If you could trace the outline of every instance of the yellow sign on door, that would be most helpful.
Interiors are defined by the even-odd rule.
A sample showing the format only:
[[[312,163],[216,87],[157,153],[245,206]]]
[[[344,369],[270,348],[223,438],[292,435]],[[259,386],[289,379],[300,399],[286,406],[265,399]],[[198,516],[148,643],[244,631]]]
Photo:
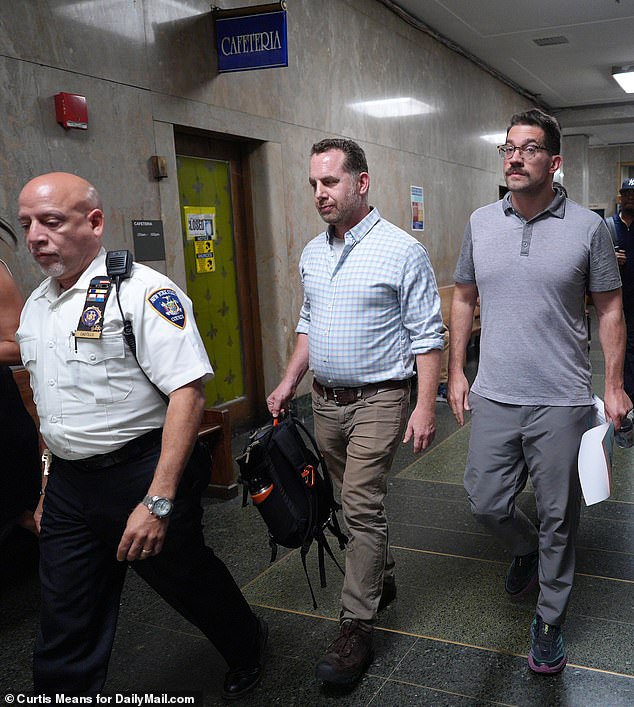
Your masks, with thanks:
[[[215,262],[213,242],[210,237],[206,236],[196,236],[193,242],[196,261],[196,268],[198,273],[213,272],[215,271]]]

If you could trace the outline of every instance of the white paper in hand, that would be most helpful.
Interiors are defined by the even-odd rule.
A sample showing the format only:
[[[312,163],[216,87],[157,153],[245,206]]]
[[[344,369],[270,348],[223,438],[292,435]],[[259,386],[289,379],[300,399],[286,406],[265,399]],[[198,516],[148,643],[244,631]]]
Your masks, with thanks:
[[[593,427],[600,425],[606,422],[606,420],[603,400],[593,393],[592,421],[590,426]]]
[[[588,506],[605,500],[610,497],[612,451],[614,440],[614,426],[612,422],[608,423],[605,422],[583,433],[578,458],[578,469],[581,486],[585,502]]]

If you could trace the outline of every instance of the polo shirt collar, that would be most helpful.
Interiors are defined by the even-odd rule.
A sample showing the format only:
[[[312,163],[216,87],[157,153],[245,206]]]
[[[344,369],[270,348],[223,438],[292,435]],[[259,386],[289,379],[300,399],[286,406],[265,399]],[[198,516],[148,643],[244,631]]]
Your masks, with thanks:
[[[566,197],[563,191],[558,185],[554,185],[553,188],[555,193],[553,199],[548,207],[530,220],[533,221],[547,213],[557,218],[563,219],[565,215],[565,209]],[[511,197],[511,193],[509,190],[502,199],[502,205],[505,215],[517,214],[512,204]]]

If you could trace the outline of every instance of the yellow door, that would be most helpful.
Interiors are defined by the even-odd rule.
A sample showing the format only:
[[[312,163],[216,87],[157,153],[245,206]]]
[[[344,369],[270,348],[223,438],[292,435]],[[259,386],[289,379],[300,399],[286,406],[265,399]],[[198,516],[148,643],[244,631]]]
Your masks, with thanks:
[[[243,205],[244,200],[240,152],[236,146],[197,136],[177,135],[177,162],[185,264],[188,294],[193,302],[198,327],[216,376],[206,384],[207,405],[229,407],[234,425],[251,425],[261,412],[264,404],[263,388],[258,364],[260,350],[255,285],[250,276],[249,260],[252,256]],[[224,156],[221,160],[194,155],[213,152]]]

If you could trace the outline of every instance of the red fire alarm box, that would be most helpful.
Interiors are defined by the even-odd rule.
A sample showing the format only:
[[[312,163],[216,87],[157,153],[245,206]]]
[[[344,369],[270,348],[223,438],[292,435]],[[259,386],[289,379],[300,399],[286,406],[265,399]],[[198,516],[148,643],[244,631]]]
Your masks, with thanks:
[[[88,125],[88,119],[86,98],[81,95],[62,92],[55,95],[56,120],[65,128],[70,128],[87,129]]]

